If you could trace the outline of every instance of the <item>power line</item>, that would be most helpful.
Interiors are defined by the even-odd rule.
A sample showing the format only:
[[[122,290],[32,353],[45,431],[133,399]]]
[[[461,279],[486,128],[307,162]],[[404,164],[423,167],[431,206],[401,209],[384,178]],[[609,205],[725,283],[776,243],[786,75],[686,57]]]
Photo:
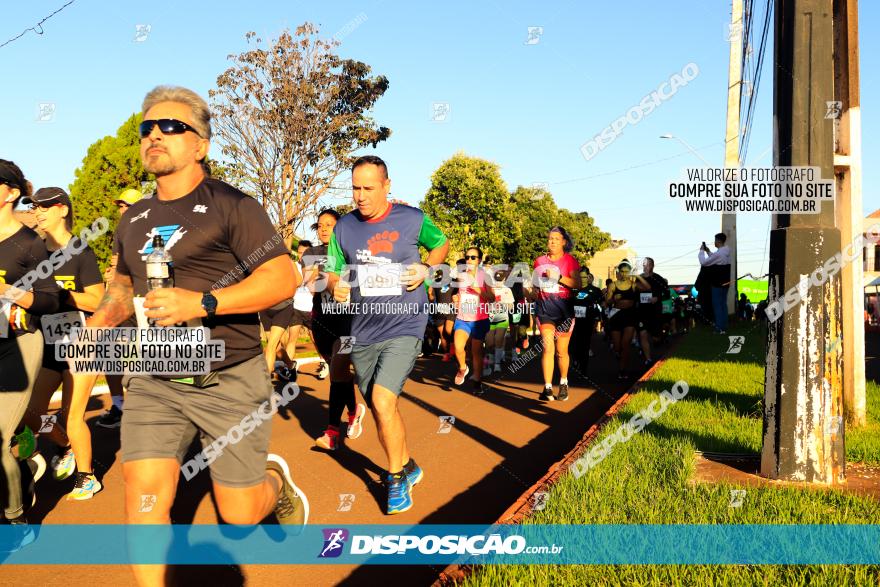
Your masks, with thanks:
[[[22,37],[29,32],[32,31],[39,35],[44,33],[43,29],[41,25],[45,22],[68,6],[74,3],[75,0],[69,0],[68,2],[38,22],[32,27],[27,28],[18,35],[0,44],[0,49]]]
[[[553,182],[546,182],[550,185],[558,185],[582,181],[624,172],[660,163],[681,157],[693,153],[690,151],[685,151],[675,155],[638,164],[627,167],[600,173],[594,175]],[[694,151],[701,151],[718,145],[723,143],[723,141],[720,141],[710,144],[694,149]]]
[[[741,119],[744,123],[740,137],[740,162],[745,161],[749,144],[762,74],[764,57],[769,36],[769,27],[772,14],[773,4],[771,0],[766,0],[763,12],[763,21],[760,28],[760,34],[757,38],[758,49],[756,58],[752,57],[756,54],[748,49],[754,45],[753,41],[756,37],[752,28],[753,15],[753,0],[747,0],[746,9],[746,23],[742,40],[743,46],[744,82],[741,86]],[[742,89],[748,85],[750,91],[746,102],[742,102]]]

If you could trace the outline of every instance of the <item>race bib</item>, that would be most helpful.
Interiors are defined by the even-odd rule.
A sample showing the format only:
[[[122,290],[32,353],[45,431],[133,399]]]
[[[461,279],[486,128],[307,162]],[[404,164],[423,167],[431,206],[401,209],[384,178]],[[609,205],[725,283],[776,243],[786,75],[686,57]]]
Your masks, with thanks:
[[[540,280],[540,287],[541,291],[547,294],[559,294],[560,289],[558,281],[555,282],[545,277]]]
[[[468,313],[473,313],[477,311],[478,306],[480,298],[477,294],[469,293],[462,293],[460,296],[460,306],[462,307],[462,311]]]
[[[46,344],[55,344],[70,334],[73,327],[81,328],[85,328],[85,315],[79,311],[69,311],[67,312],[41,316],[41,321],[44,338]]]
[[[398,296],[402,294],[402,287],[400,281],[402,270],[402,264],[385,264],[381,265],[361,265],[359,268],[360,273],[359,278],[361,295],[365,297],[386,296]]]
[[[653,297],[651,292],[647,292],[645,293],[640,293],[640,302],[643,304],[648,304],[652,303],[651,298]]]
[[[585,318],[586,316],[586,307],[584,306],[575,306],[574,308],[575,314],[575,318]]]

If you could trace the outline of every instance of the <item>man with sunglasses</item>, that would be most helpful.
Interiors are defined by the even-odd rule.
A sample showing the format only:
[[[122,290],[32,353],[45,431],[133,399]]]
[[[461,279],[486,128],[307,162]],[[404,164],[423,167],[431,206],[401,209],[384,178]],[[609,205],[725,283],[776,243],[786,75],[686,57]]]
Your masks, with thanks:
[[[273,389],[260,346],[258,312],[291,297],[301,279],[264,209],[255,199],[218,180],[205,176],[204,165],[211,137],[210,112],[203,98],[186,88],[159,86],[146,95],[142,109],[140,153],[145,170],[158,178],[156,196],[136,202],[120,222],[114,240],[119,263],[113,280],[88,326],[109,327],[121,323],[134,312],[133,297],[144,296],[145,316],[161,328],[200,319],[212,338],[225,341],[225,358],[212,364],[210,377],[186,380],[132,374],[124,376],[127,392],[121,435],[127,521],[133,524],[169,524],[185,451],[197,435],[203,448],[229,443],[208,457],[215,501],[223,521],[236,525],[255,525],[274,512],[281,524],[302,525],[308,518],[308,500],[294,484],[287,465],[280,456],[268,454],[271,418],[260,423],[231,443],[233,428],[242,430],[244,418],[273,401]],[[149,290],[145,263],[157,235],[162,237],[165,250],[172,255],[174,287]],[[155,565],[134,568],[140,584],[162,584],[165,568]],[[150,510],[140,507],[144,495],[154,496]],[[92,376],[77,376],[78,385],[87,387]]]

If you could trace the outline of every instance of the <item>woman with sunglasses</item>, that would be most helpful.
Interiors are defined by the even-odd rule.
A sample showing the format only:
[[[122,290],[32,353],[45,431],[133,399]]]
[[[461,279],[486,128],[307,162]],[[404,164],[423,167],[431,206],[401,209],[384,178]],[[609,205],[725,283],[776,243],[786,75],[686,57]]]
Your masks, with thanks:
[[[628,376],[626,371],[629,361],[631,343],[638,325],[637,302],[641,291],[651,291],[651,285],[640,276],[632,275],[632,265],[626,258],[617,266],[617,280],[608,286],[605,297],[608,308],[608,315],[607,328],[611,335],[612,347],[619,360],[619,367],[618,380],[626,380]]]
[[[478,395],[483,392],[481,380],[483,368],[483,342],[490,329],[490,324],[487,309],[489,304],[494,302],[495,296],[487,280],[487,275],[480,266],[483,255],[479,247],[469,247],[466,252],[463,264],[459,260],[457,279],[460,285],[458,291],[452,298],[458,306],[457,317],[453,326],[453,340],[458,369],[454,379],[455,385],[462,386],[471,370],[467,365],[466,346],[470,340],[473,373],[471,377],[474,393]]]
[[[58,288],[44,272],[36,270],[49,262],[46,247],[35,231],[25,226],[15,218],[13,211],[20,198],[29,196],[31,188],[19,167],[10,161],[0,159],[0,374],[0,461],[2,465],[6,499],[5,517],[11,525],[24,525],[28,523],[24,513],[20,466],[8,447],[27,408],[39,371],[43,353],[43,339],[40,316],[54,313],[58,307]],[[18,548],[34,540],[34,534],[26,525],[14,539]]]
[[[533,281],[538,280],[539,289],[531,292],[535,302],[535,316],[543,344],[542,359],[542,371],[544,382],[544,388],[540,396],[541,401],[568,400],[568,378],[569,360],[568,349],[571,335],[574,328],[573,291],[580,287],[579,263],[570,253],[573,248],[573,242],[565,229],[559,226],[553,226],[548,233],[548,252],[535,260],[534,264],[535,272]],[[559,393],[555,398],[552,391],[552,382],[554,371],[554,357],[556,357],[560,373]]]
[[[52,331],[60,337],[74,325],[83,325],[85,317],[95,310],[104,294],[104,284],[94,252],[86,245],[80,253],[71,256],[54,270],[53,277],[59,289],[60,308],[58,313],[43,318],[44,324],[49,324]],[[44,231],[46,248],[50,252],[80,245],[79,238],[72,235],[73,208],[68,194],[60,187],[41,188],[23,203],[32,205],[39,227]],[[62,423],[68,418],[73,386],[73,380],[67,362],[55,360],[55,343],[50,339],[44,348],[42,365],[24,421],[30,427],[40,430],[41,416],[46,414],[52,393],[61,385],[62,389]],[[58,481],[68,478],[77,467],[74,450],[63,425],[56,421],[45,434],[62,449],[52,462],[54,476]],[[74,488],[68,497],[71,501],[89,499],[102,488],[92,473],[90,463],[80,463],[89,466],[79,470]],[[73,439],[74,444],[91,443],[90,434]],[[81,454],[90,454],[90,447],[86,450],[80,450]]]
[[[337,305],[330,293],[326,288],[327,275],[324,269],[327,264],[328,245],[340,215],[334,209],[325,209],[319,213],[315,229],[321,244],[305,250],[302,257],[304,266],[304,283],[313,293],[311,330],[316,349],[329,367],[329,377],[330,381],[328,425],[324,433],[314,442],[319,448],[332,451],[338,449],[343,409],[347,409],[347,421],[346,438],[355,439],[362,435],[366,406],[356,401],[355,387],[351,366],[351,348],[341,349],[344,337],[349,337],[351,330],[351,314],[325,312],[325,308]]]

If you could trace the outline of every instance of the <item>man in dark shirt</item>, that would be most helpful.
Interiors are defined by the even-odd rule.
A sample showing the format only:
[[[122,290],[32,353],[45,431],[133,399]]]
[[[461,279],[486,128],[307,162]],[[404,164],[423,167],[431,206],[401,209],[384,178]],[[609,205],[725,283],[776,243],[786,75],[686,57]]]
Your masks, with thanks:
[[[224,521],[238,525],[256,524],[273,512],[283,524],[304,524],[308,517],[308,500],[293,483],[284,459],[268,453],[271,419],[261,422],[233,443],[225,438],[243,419],[270,402],[273,390],[260,348],[258,312],[291,297],[300,279],[285,247],[259,202],[221,181],[206,177],[202,164],[208,153],[211,131],[209,106],[193,91],[180,87],[158,86],[144,99],[140,151],[145,170],[157,176],[157,196],[135,203],[123,217],[115,235],[118,263],[116,273],[88,326],[109,327],[121,323],[134,312],[133,297],[144,296],[145,316],[162,328],[199,319],[211,330],[211,338],[225,341],[225,359],[211,364],[218,383],[200,387],[193,383],[140,375],[126,376],[127,397],[121,438],[127,521],[136,524],[168,524],[186,447],[199,434],[205,454],[213,446],[210,468],[216,504]],[[148,290],[145,258],[153,251],[154,235],[161,235],[174,263],[174,286]],[[165,571],[161,565],[134,568],[140,583],[161,583]],[[76,375],[74,401],[86,401],[94,376]],[[155,496],[149,509],[140,507],[143,495]],[[221,438],[229,443],[221,450],[215,442]]]
[[[604,298],[602,291],[593,284],[594,276],[585,265],[580,272],[582,287],[576,291],[573,300],[575,323],[572,343],[573,349],[572,356],[575,362],[575,367],[585,375],[588,367],[591,348],[592,335],[595,329],[595,325],[601,314],[601,309],[600,305]]]
[[[652,337],[659,336],[662,324],[662,300],[669,298],[668,283],[661,275],[654,273],[654,260],[647,256],[644,261],[644,271],[642,276],[651,286],[651,292],[641,292],[638,307],[639,324],[638,326],[640,342],[646,365],[650,366],[654,361],[652,355]]]

